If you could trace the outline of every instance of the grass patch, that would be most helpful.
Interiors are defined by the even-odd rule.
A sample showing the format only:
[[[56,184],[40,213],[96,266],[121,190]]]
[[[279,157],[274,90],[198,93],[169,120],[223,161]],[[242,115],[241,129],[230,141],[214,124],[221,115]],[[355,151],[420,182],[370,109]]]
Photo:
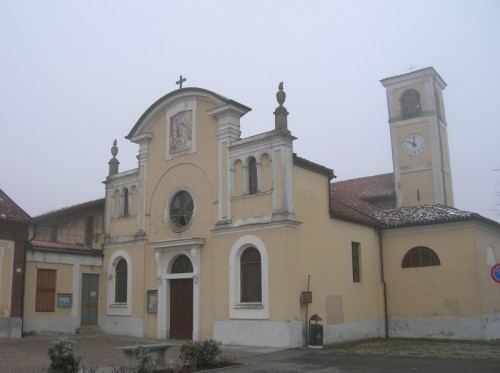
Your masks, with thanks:
[[[389,339],[374,339],[338,344],[328,345],[324,348],[332,351],[363,354],[376,354],[390,356],[408,356],[463,359],[487,359],[500,360],[500,341],[458,341],[426,339],[413,339],[391,338]]]

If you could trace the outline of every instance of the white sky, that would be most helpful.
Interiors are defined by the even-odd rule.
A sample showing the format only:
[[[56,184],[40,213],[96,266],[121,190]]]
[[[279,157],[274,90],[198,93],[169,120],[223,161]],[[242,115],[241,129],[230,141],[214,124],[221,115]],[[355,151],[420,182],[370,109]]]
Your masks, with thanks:
[[[242,138],[273,129],[278,82],[284,81],[289,128],[295,137],[294,150],[300,156],[334,169],[338,181],[393,171],[385,90],[378,80],[408,72],[411,65],[417,69],[433,66],[448,84],[444,93],[456,207],[499,220],[495,207],[500,198],[495,195],[500,173],[492,171],[500,166],[499,142],[500,94],[500,0],[337,1],[234,1],[124,1],[2,0],[0,5],[0,150],[1,188],[32,217],[51,210],[103,197],[112,141],[118,139],[120,172],[137,167],[137,146],[124,138],[145,110],[161,96],[178,87],[174,83],[182,73],[187,79],[185,85],[209,89],[251,107],[252,111],[242,118]]]

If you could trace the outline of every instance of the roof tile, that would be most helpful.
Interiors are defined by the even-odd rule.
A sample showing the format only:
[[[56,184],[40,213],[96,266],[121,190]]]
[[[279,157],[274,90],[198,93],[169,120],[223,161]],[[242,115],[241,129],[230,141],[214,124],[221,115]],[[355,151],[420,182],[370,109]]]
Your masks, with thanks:
[[[33,219],[21,208],[2,190],[0,188],[0,221],[4,220],[8,221],[24,223],[33,223]]]

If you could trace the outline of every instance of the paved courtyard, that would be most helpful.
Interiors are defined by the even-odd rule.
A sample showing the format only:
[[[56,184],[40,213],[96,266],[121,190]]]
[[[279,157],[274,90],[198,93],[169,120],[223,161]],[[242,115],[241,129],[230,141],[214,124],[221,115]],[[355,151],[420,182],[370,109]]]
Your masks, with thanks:
[[[404,356],[392,357],[377,355],[363,355],[305,348],[288,350],[253,347],[223,346],[223,353],[234,358],[243,365],[223,370],[227,372],[259,372],[263,373],[282,372],[313,372],[317,373],[330,372],[342,373],[389,372],[414,372],[437,373],[441,372],[466,373],[479,373],[500,372],[500,360],[447,359],[421,358]],[[34,336],[21,339],[0,339],[0,373],[40,373],[45,371],[49,364],[46,351],[52,341],[63,336]],[[120,367],[125,365],[125,359],[121,351],[116,347],[140,344],[158,343],[156,339],[137,338],[105,335],[71,335],[67,338],[77,342],[76,353],[84,356],[83,367],[92,368]],[[177,359],[181,341],[169,341],[177,346],[170,348],[166,359]]]

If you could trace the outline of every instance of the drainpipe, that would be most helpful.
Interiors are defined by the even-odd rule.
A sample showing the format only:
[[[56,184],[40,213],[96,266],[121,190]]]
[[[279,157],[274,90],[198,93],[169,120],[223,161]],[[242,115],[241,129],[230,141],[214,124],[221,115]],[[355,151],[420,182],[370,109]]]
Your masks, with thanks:
[[[377,230],[379,242],[380,269],[381,276],[381,280],[383,288],[384,316],[384,331],[385,333],[384,338],[389,338],[388,318],[387,295],[386,285],[384,273],[383,256],[382,234],[382,230],[380,226],[378,226]]]

